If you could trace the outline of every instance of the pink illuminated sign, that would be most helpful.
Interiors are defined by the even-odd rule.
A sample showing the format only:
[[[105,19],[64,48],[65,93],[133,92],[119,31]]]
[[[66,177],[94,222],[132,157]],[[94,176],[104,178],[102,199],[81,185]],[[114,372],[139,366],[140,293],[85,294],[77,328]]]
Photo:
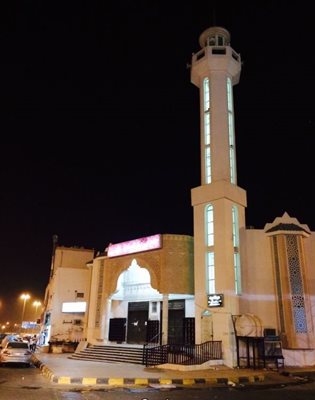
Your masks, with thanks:
[[[115,257],[123,255],[141,252],[161,248],[161,234],[150,236],[129,241],[116,244],[110,244],[108,248],[108,254],[107,252],[108,257]]]

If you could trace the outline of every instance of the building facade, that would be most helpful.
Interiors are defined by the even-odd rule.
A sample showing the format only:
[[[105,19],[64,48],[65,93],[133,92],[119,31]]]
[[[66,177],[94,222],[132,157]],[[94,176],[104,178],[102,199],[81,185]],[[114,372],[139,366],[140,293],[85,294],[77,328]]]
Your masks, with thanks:
[[[90,291],[90,271],[86,264],[94,258],[94,250],[75,247],[69,247],[59,246],[55,242],[54,245],[49,282],[46,288],[44,304],[44,315],[42,323],[41,336],[41,344],[47,345],[49,341],[80,341],[85,339],[85,333],[87,322],[87,316]]]
[[[260,230],[246,228],[245,210],[247,206],[246,191],[237,185],[236,151],[235,144],[233,87],[240,82],[241,56],[230,46],[230,33],[222,27],[211,27],[203,32],[199,37],[200,50],[192,56],[191,81],[200,91],[200,130],[201,184],[191,190],[194,224],[194,236],[165,234],[159,234],[122,243],[109,245],[104,253],[93,256],[93,250],[56,248],[54,252],[51,277],[46,292],[46,318],[44,328],[51,336],[68,330],[72,339],[85,339],[92,344],[121,343],[144,343],[156,340],[161,333],[163,343],[199,344],[211,340],[218,340],[222,342],[224,364],[233,368],[237,365],[239,348],[236,337],[262,338],[268,330],[281,339],[286,365],[302,366],[315,364],[315,235],[308,227],[286,213],[277,217]],[[72,311],[64,312],[63,304],[86,301],[86,311],[80,315]],[[79,299],[77,293],[84,293]]]

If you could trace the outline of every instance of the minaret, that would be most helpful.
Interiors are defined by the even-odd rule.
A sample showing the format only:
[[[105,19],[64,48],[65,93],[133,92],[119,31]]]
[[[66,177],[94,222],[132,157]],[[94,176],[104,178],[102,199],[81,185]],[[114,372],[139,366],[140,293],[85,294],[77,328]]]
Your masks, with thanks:
[[[195,285],[195,314],[196,344],[211,340],[222,340],[225,365],[236,366],[236,357],[232,316],[239,314],[239,298],[241,294],[241,275],[240,234],[245,231],[246,192],[237,185],[236,160],[234,126],[233,86],[239,82],[241,67],[241,57],[230,46],[230,33],[222,27],[210,27],[199,36],[200,51],[192,55],[191,82],[200,89],[201,162],[201,186],[192,189],[191,195],[194,212],[194,253]],[[208,299],[211,294],[223,294],[223,305],[212,308],[208,307]]]

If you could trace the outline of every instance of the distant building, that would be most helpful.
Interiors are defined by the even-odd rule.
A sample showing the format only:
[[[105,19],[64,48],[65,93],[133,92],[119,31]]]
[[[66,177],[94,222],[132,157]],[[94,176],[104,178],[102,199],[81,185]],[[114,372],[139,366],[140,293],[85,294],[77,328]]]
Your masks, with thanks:
[[[50,279],[46,288],[44,306],[45,310],[43,323],[41,331],[41,344],[47,344],[52,340],[60,340],[79,341],[85,339],[84,332],[87,319],[87,309],[90,292],[90,271],[86,264],[94,258],[94,250],[74,247],[66,247],[55,245],[52,258]]]
[[[252,354],[259,350],[266,337],[277,338],[273,344],[281,344],[286,365],[315,365],[315,234],[307,226],[285,213],[260,230],[246,228],[245,211],[247,204],[246,191],[237,185],[236,153],[234,123],[233,86],[240,81],[241,57],[231,48],[229,32],[220,27],[211,27],[201,34],[199,40],[201,49],[192,56],[191,81],[200,89],[201,163],[201,185],[191,190],[194,221],[194,238],[184,235],[162,234],[109,245],[105,252],[93,257],[93,250],[56,248],[53,260],[52,273],[46,294],[46,328],[52,336],[65,333],[73,339],[85,338],[92,344],[104,344],[113,342],[141,344],[162,335],[162,343],[198,344],[213,340],[222,341],[223,363],[231,367],[237,366],[244,351]],[[65,311],[63,304],[87,302],[86,312]]]

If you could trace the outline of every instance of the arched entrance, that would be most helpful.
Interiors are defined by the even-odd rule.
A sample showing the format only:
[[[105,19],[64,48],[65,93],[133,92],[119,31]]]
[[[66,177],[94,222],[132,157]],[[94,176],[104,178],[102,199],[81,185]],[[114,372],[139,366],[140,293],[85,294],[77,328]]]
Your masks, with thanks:
[[[99,343],[137,343],[141,344],[145,342],[180,343],[188,343],[193,344],[195,339],[194,324],[195,308],[193,291],[194,287],[192,276],[193,266],[193,241],[190,236],[165,234],[142,238],[115,244],[110,244],[105,254],[101,254],[93,260],[91,282],[87,336],[88,341]],[[148,241],[159,238],[157,246],[147,247]]]
[[[142,344],[154,339],[159,340],[161,313],[161,307],[162,295],[156,289],[152,288],[150,274],[148,270],[139,266],[136,259],[133,259],[128,269],[121,273],[117,281],[117,285],[116,290],[111,297],[111,306],[109,326],[109,341],[126,342],[132,344]]]

